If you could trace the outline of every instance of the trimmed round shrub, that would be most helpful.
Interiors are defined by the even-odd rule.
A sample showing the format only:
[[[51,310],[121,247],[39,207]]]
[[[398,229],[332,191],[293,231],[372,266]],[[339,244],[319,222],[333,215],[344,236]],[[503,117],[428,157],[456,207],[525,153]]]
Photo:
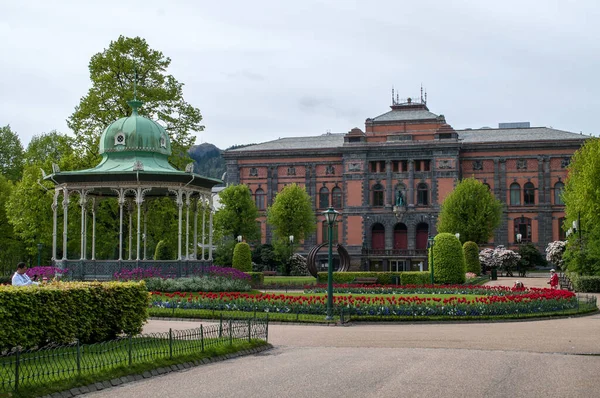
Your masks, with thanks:
[[[460,242],[453,233],[440,233],[435,238],[435,243],[433,248],[434,272],[434,277],[435,283],[444,284],[461,284],[465,282],[466,267],[465,260],[465,256]]]
[[[290,259],[290,276],[305,276],[309,274],[307,266],[307,262],[306,258],[295,252]]]
[[[465,258],[466,268],[466,272],[471,272],[477,275],[481,275],[481,264],[479,258],[479,249],[477,243],[470,241],[464,242],[463,249]]]
[[[167,241],[165,240],[160,240],[157,245],[155,251],[154,256],[154,260],[173,260],[175,256],[175,255],[171,249],[171,247]]]
[[[241,242],[236,244],[233,254],[232,266],[237,269],[243,272],[252,272],[252,259],[250,246],[245,242]]]

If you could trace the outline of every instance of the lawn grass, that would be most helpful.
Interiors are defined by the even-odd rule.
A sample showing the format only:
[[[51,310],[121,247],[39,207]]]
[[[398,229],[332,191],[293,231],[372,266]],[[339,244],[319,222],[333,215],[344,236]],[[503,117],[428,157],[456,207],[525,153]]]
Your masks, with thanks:
[[[230,339],[225,330],[222,338],[204,339],[204,351],[200,346],[200,341],[194,341],[198,346],[194,352],[190,352],[190,341],[173,340],[172,350],[169,346],[169,340],[152,338],[135,338],[136,344],[143,347],[137,347],[130,365],[129,346],[130,342],[126,339],[88,346],[79,346],[80,360],[77,360],[77,346],[72,346],[21,354],[19,365],[20,385],[17,393],[13,393],[15,397],[32,397],[67,390],[76,387],[130,375],[140,374],[157,368],[219,356],[264,345],[265,341],[253,339]],[[15,356],[0,358],[0,380],[2,387],[0,395],[13,389]],[[10,386],[7,380],[12,380]]]
[[[316,278],[309,276],[264,276],[264,285],[283,285],[287,284],[290,285],[312,285],[316,284]]]

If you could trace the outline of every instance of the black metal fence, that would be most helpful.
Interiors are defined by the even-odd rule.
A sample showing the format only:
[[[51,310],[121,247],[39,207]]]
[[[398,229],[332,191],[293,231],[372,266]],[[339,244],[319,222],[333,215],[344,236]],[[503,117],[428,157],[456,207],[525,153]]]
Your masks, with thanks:
[[[266,319],[222,319],[218,324],[202,325],[198,328],[185,330],[169,330],[168,332],[129,336],[97,344],[83,345],[77,341],[70,345],[46,347],[41,349],[22,350],[18,348],[0,354],[0,392],[18,391],[27,388],[68,380],[75,377],[93,375],[122,366],[151,362],[158,359],[171,359],[181,356],[201,353],[213,347],[232,345],[236,342],[258,340],[268,341],[268,318]]]
[[[204,260],[138,260],[61,260],[56,263],[57,267],[68,269],[68,277],[75,280],[112,280],[115,273],[125,271],[131,271],[135,269],[158,271],[161,275],[175,278],[191,276],[205,273],[212,265],[212,261]]]

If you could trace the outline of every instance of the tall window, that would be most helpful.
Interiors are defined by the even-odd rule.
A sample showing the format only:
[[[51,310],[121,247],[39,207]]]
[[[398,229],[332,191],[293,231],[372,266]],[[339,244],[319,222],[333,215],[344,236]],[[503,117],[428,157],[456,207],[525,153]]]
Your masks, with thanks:
[[[329,238],[329,229],[328,222],[323,220],[322,225],[322,243],[328,242]],[[337,244],[338,242],[338,222],[333,223],[332,234],[332,244]]]
[[[565,222],[565,218],[563,217],[558,219],[558,238],[559,240],[564,241],[566,240],[566,233],[563,227],[563,226]]]
[[[334,187],[332,190],[332,206],[336,209],[340,209],[343,207],[342,202],[342,189],[338,187]]]
[[[532,230],[531,219],[526,217],[519,217],[514,220],[514,236],[516,241],[517,234],[521,234],[521,242],[532,242]]]
[[[260,188],[258,188],[255,192],[255,203],[258,210],[265,210],[265,192]]]
[[[519,184],[515,182],[510,185],[510,205],[514,205],[513,206],[522,204],[521,203],[521,188]]]
[[[562,196],[564,188],[564,184],[563,183],[559,181],[554,186],[554,204],[557,205],[564,205],[564,202]]]
[[[534,183],[528,182],[524,185],[524,204],[527,205],[534,205],[535,203],[535,188],[533,184]]]
[[[262,223],[260,221],[256,221],[256,223],[257,229],[259,233],[258,238],[258,243],[262,243]]]
[[[372,197],[372,206],[375,206],[379,207],[384,206],[384,190],[382,185],[378,183],[373,186]]]
[[[417,187],[417,205],[425,206],[428,205],[428,188],[426,184],[422,183],[419,183]]]
[[[319,192],[319,208],[324,209],[328,208],[329,206],[329,192],[328,188],[324,187],[322,187]]]

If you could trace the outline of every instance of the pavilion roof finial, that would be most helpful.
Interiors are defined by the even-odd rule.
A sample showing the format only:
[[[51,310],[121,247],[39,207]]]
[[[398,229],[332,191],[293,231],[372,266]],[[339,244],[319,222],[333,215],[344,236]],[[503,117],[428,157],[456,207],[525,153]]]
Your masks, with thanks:
[[[138,108],[140,108],[143,103],[142,101],[137,100],[137,84],[138,76],[137,67],[134,67],[134,96],[133,100],[127,101],[128,105],[132,108],[132,115],[138,115],[138,111],[137,113]]]

